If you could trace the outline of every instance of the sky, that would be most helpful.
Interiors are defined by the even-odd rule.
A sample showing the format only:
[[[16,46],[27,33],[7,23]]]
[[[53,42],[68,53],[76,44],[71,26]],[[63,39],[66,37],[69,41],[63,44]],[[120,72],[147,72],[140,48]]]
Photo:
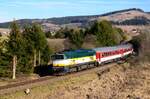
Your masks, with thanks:
[[[123,9],[134,8],[138,8],[142,9],[147,12],[150,12],[150,0],[0,0],[0,22],[4,22],[21,19],[27,18],[31,19],[36,18],[43,18],[60,17],[69,16],[88,15],[92,15],[103,14],[109,12]]]

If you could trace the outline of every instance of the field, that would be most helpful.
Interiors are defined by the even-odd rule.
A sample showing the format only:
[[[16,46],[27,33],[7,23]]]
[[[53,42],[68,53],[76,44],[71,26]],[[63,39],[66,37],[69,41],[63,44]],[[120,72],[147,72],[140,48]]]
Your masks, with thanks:
[[[65,44],[66,40],[64,39],[47,39],[49,47],[53,50],[52,51],[58,52],[64,50],[65,48]]]
[[[1,99],[111,99],[149,99],[150,97],[150,73],[149,75],[150,68],[150,64],[148,63],[138,64],[137,66],[127,63],[123,63],[125,64],[117,65],[102,73],[103,72],[95,72],[83,75],[76,77],[72,77],[69,79],[54,83],[55,84],[49,84],[42,86],[37,87],[30,89],[31,93],[27,95],[22,91],[18,92],[2,96],[1,95]]]

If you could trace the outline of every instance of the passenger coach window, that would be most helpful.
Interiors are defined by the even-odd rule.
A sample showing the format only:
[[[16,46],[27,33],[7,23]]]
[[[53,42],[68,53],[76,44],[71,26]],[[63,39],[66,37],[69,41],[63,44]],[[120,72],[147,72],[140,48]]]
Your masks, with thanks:
[[[104,57],[104,53],[103,52],[102,57]]]

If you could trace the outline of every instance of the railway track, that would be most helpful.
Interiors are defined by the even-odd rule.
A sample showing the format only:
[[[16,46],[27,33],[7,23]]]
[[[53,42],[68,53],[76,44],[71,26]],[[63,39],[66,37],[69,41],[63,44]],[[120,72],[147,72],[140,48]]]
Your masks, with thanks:
[[[50,76],[42,77],[38,79],[26,81],[21,82],[13,84],[6,85],[4,86],[0,86],[0,95],[3,95],[19,91],[22,91],[28,88],[30,89],[35,87],[48,84],[63,80],[66,80],[72,77],[78,77],[78,76],[90,73],[99,71],[103,71],[107,70],[113,66],[117,65],[115,64],[117,63],[110,63],[112,64],[108,64],[101,66],[85,70],[82,70],[82,71],[69,74],[62,76]]]

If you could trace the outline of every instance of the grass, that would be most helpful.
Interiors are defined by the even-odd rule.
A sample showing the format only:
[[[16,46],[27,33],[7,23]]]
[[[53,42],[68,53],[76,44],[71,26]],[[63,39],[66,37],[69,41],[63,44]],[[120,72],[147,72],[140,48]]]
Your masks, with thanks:
[[[87,82],[92,80],[97,77],[96,73],[91,73],[93,74],[87,74],[77,77],[73,77],[66,80],[58,81],[59,82],[54,82],[54,83],[41,86],[35,87],[31,89],[30,88],[31,93],[27,95],[23,92],[25,91],[20,91],[6,95],[1,96],[0,99],[43,99],[51,94],[54,94],[52,93],[56,91],[54,90],[58,90],[58,89],[63,87],[64,88],[68,90],[69,90],[75,85],[79,85],[87,83]]]

